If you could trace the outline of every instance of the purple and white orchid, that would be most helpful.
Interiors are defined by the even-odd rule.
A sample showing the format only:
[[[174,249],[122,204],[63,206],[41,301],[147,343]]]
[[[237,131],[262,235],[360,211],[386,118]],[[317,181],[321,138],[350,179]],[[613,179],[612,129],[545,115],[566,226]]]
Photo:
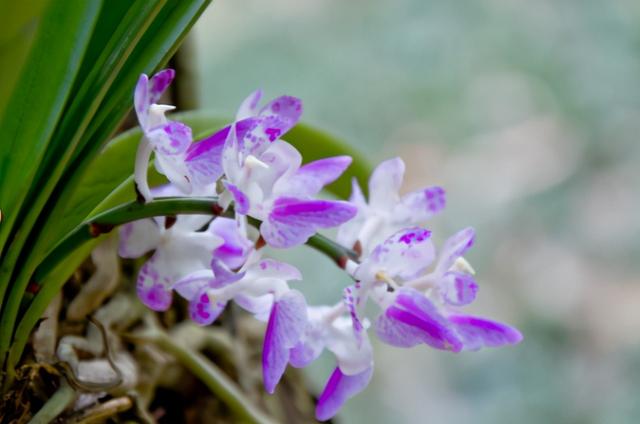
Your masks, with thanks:
[[[157,195],[212,195],[219,189],[220,203],[232,217],[178,216],[175,221],[164,218],[145,219],[127,224],[120,231],[120,256],[133,259],[154,251],[139,271],[137,291],[143,303],[158,312],[170,307],[174,290],[189,303],[189,317],[200,326],[212,324],[232,301],[266,324],[262,356],[264,385],[267,392],[273,393],[287,366],[304,367],[316,360],[325,349],[335,355],[336,365],[319,397],[315,416],[321,421],[332,418],[347,400],[366,388],[374,373],[374,359],[368,331],[371,327],[380,341],[403,349],[420,345],[454,353],[515,344],[523,338],[515,327],[465,313],[460,309],[474,301],[479,290],[472,267],[463,257],[474,243],[475,233],[472,228],[463,229],[445,241],[441,249],[435,248],[431,231],[420,226],[445,207],[445,191],[436,186],[399,195],[405,168],[399,157],[382,162],[370,176],[368,201],[355,180],[350,201],[316,199],[323,188],[341,176],[352,161],[347,155],[327,158],[304,164],[298,149],[280,138],[295,126],[302,113],[302,102],[293,96],[280,96],[260,108],[261,91],[254,92],[239,106],[235,121],[200,142],[192,142],[191,130],[183,123],[168,121],[163,112],[173,108],[157,103],[175,75],[172,70],[164,70],[149,78],[142,74],[134,92],[135,108],[143,133],[136,160],[135,179],[138,191],[147,202]],[[339,227],[337,241],[346,248],[358,247],[359,260],[344,257],[344,269],[355,282],[343,288],[340,301],[332,306],[308,306],[302,293],[289,287],[290,281],[303,279],[299,270],[290,264],[262,257],[257,230],[249,226],[249,217],[262,222],[258,225],[261,238],[273,248],[289,248],[304,243],[320,229]],[[148,187],[146,171],[153,152],[157,169],[167,177],[170,185],[152,190]],[[375,316],[367,316],[369,301],[378,307]]]
[[[230,131],[223,148],[222,161],[226,191],[222,199],[228,203],[233,199],[237,214],[248,215],[262,221],[260,232],[267,243],[273,247],[286,248],[305,243],[318,229],[335,227],[346,222],[355,216],[357,209],[350,202],[313,199],[324,186],[338,178],[351,163],[351,157],[343,156],[324,159],[302,165],[302,157],[295,147],[279,138],[296,124],[302,112],[302,104],[299,99],[288,96],[278,97],[259,110],[256,108],[262,94],[258,91],[249,96],[243,103],[238,113],[240,119]]]
[[[403,228],[421,224],[443,210],[446,203],[446,198],[444,189],[438,186],[429,187],[411,192],[403,196],[399,194],[403,179],[405,168],[404,162],[399,158],[394,158],[383,162],[376,167],[369,180],[369,201],[367,202],[357,181],[353,179],[352,186],[351,202],[358,207],[358,212],[355,218],[341,226],[336,241],[346,246],[351,247],[358,243],[364,252],[368,252],[390,235]]]
[[[230,300],[234,300],[236,304],[254,315],[257,319],[268,322],[263,349],[263,370],[265,389],[272,394],[278,382],[284,373],[289,359],[289,352],[301,338],[307,322],[307,308],[305,299],[301,293],[288,287],[287,281],[303,279],[300,273],[294,266],[271,259],[258,260],[256,255],[237,272],[231,272],[219,259],[213,259],[210,270],[197,271],[176,282],[172,288],[188,301],[191,318],[200,325],[208,325],[215,321],[223,311]]]

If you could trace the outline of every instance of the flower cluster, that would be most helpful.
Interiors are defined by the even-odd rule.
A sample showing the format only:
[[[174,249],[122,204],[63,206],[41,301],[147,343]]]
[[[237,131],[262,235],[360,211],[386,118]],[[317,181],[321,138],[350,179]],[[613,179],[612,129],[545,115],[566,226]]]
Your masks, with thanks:
[[[367,199],[355,180],[350,201],[322,200],[315,197],[325,186],[338,178],[352,162],[349,156],[332,157],[305,164],[296,148],[281,138],[299,121],[303,104],[296,97],[282,96],[260,107],[261,91],[254,92],[241,104],[234,122],[201,141],[193,142],[190,128],[182,123],[168,120],[163,114],[174,107],[157,103],[175,75],[173,70],[164,70],[149,78],[142,74],[135,89],[135,108],[143,135],[136,158],[135,181],[140,196],[147,202],[160,195],[199,196],[219,196],[222,207],[234,213],[230,217],[192,216],[146,219],[130,223],[121,228],[119,252],[122,257],[133,258],[154,252],[140,269],[136,286],[141,301],[153,310],[162,311],[171,306],[173,291],[188,301],[191,320],[203,326],[215,322],[230,300],[267,324],[262,354],[264,386],[272,394],[288,365],[303,367],[315,360],[326,349],[334,354],[337,364],[319,399],[315,416],[322,421],[334,417],[345,401],[365,388],[372,377],[374,361],[368,333],[370,328],[382,342],[403,348],[424,344],[437,349],[457,352],[517,343],[523,338],[517,330],[505,324],[463,313],[460,308],[474,301],[478,290],[473,270],[463,257],[473,244],[475,233],[468,227],[449,237],[437,251],[429,230],[419,226],[445,207],[445,191],[439,187],[430,187],[399,196],[405,165],[399,157],[381,163],[370,176]],[[337,242],[358,252],[359,258],[346,260],[343,267],[354,283],[344,288],[340,301],[332,306],[309,306],[301,293],[288,284],[303,277],[293,265],[263,257],[259,246],[264,243],[276,248],[288,248],[305,243],[319,229],[338,227]],[[153,153],[155,168],[169,179],[169,185],[152,189],[147,184],[147,171]],[[370,301],[378,306],[378,316],[369,318],[364,314]],[[249,225],[260,220],[259,232]]]

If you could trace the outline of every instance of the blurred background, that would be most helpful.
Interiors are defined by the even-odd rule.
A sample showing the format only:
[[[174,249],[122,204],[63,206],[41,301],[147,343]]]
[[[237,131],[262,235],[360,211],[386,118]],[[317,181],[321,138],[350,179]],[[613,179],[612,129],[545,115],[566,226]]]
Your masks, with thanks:
[[[376,342],[376,370],[370,389],[348,403],[339,420],[348,423],[513,423],[640,423],[640,216],[640,3],[635,0],[542,0],[534,2],[522,0],[457,1],[397,0],[304,1],[286,0],[221,0],[214,2],[197,25],[191,39],[199,84],[196,91],[200,107],[232,115],[240,101],[257,87],[263,88],[267,98],[287,93],[305,99],[304,120],[346,139],[375,163],[398,154],[408,163],[405,191],[439,183],[449,191],[447,212],[429,223],[439,240],[470,224],[477,229],[477,244],[467,258],[476,268],[481,289],[471,312],[510,322],[522,330],[526,339],[517,347],[454,355],[421,347],[403,351]],[[298,286],[316,303],[334,303],[349,280],[325,258],[302,247],[289,259],[303,270],[305,281]],[[319,393],[334,362],[328,354],[307,371],[310,386]]]

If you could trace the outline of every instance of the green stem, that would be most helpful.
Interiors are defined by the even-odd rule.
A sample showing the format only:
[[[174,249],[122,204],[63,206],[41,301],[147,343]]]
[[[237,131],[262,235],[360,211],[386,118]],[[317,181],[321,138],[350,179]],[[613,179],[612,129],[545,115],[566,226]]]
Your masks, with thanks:
[[[222,400],[235,414],[241,422],[264,424],[273,423],[271,419],[254,405],[241,391],[239,387],[216,366],[203,355],[177,342],[166,333],[158,329],[152,329],[135,335],[134,338],[153,343],[164,351],[175,357],[180,363],[190,371],[208,387],[212,393]]]
[[[32,418],[29,422],[29,424],[46,424],[51,422],[62,413],[67,406],[72,402],[76,395],[73,389],[63,380],[62,381],[61,386],[54,394]]]
[[[45,276],[72,252],[89,240],[111,231],[114,227],[141,219],[162,216],[186,215],[190,214],[203,215],[218,215],[222,209],[218,204],[216,198],[189,198],[178,197],[174,198],[158,198],[145,204],[134,201],[112,208],[94,217],[88,221],[80,225],[65,237],[37,268],[34,274],[34,279],[36,283]]]

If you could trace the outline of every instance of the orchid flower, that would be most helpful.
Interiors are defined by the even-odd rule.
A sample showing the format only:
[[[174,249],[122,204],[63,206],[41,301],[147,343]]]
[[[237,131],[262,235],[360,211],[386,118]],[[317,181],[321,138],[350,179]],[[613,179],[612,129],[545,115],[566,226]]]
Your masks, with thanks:
[[[359,242],[360,248],[366,253],[370,252],[373,248],[389,236],[402,228],[421,224],[444,209],[446,202],[445,191],[441,187],[435,186],[411,192],[401,197],[399,193],[402,184],[405,168],[404,162],[399,158],[393,158],[379,164],[373,172],[369,180],[369,199],[367,203],[356,179],[353,180],[350,201],[359,208],[355,218],[342,225],[339,229],[337,241],[346,246],[351,247]]]
[[[478,286],[471,277],[460,271],[451,271],[462,256],[473,245],[474,231],[470,228],[461,231],[446,241],[433,272],[423,278],[424,271],[434,262],[435,254],[429,231],[415,227],[399,231],[375,248],[370,257],[366,258],[355,271],[354,277],[363,281],[365,288],[370,286],[372,298],[384,309],[375,324],[376,333],[381,340],[398,347],[408,347],[423,343],[435,348],[457,352],[464,349],[472,351],[483,346],[492,347],[520,342],[520,332],[504,324],[459,314],[453,307],[467,304],[474,300]],[[436,292],[431,291],[425,282],[435,284]]]
[[[208,325],[215,321],[225,309],[228,302],[232,300],[241,307],[251,313],[258,319],[268,321],[263,348],[263,371],[265,388],[269,393],[273,393],[286,368],[289,358],[289,352],[299,341],[305,328],[307,319],[307,307],[303,294],[288,287],[287,280],[302,280],[300,272],[294,267],[288,264],[271,259],[258,260],[256,254],[237,272],[231,272],[220,260],[213,258],[210,271],[204,270],[192,273],[174,284],[173,288],[188,301],[191,318],[200,325]]]
[[[222,164],[225,176],[226,201],[234,200],[236,213],[263,220],[260,231],[266,242],[273,247],[284,248],[302,244],[319,229],[339,226],[356,215],[356,207],[345,201],[318,200],[313,198],[324,186],[338,178],[351,162],[351,157],[345,156],[323,159],[301,166],[302,159],[300,154],[291,144],[278,139],[296,124],[302,112],[302,105],[299,99],[287,96],[277,98],[258,111],[256,107],[260,97],[260,91],[247,98],[239,110],[238,117],[253,116],[237,122],[234,128],[230,129],[222,154]]]
[[[119,255],[130,259],[154,252],[139,271],[137,289],[143,303],[158,312],[169,308],[174,290],[188,302],[189,317],[198,325],[212,324],[232,301],[266,324],[262,355],[262,367],[265,389],[272,394],[288,366],[305,367],[317,359],[325,349],[334,354],[336,365],[320,395],[315,416],[322,421],[335,416],[346,401],[367,387],[374,373],[374,357],[368,331],[371,327],[382,342],[404,349],[420,345],[453,352],[517,344],[523,336],[509,325],[461,312],[461,308],[474,301],[479,291],[473,269],[463,257],[474,243],[475,231],[467,227],[447,239],[439,251],[432,241],[431,231],[419,226],[445,207],[445,191],[436,185],[400,196],[405,163],[399,157],[382,162],[370,176],[367,200],[355,179],[350,201],[316,199],[321,189],[341,176],[352,161],[348,156],[331,157],[304,164],[299,150],[281,138],[296,125],[302,113],[302,102],[293,96],[280,96],[260,108],[261,91],[254,92],[241,103],[234,122],[198,142],[192,142],[191,131],[186,125],[168,120],[163,114],[174,107],[157,103],[175,75],[169,68],[149,78],[142,74],[134,91],[135,108],[143,135],[136,158],[135,173],[136,188],[146,201],[158,195],[173,196],[219,194],[219,201],[235,218],[179,215],[175,221],[163,218],[143,219],[121,227]],[[342,290],[342,299],[333,306],[308,306],[303,294],[289,286],[290,281],[303,279],[299,270],[290,264],[262,257],[257,230],[248,226],[258,220],[261,239],[274,248],[288,248],[304,243],[320,229],[338,227],[337,241],[345,247],[358,250],[359,260],[347,259],[340,264],[355,282]],[[151,189],[147,186],[147,166],[153,152],[157,169],[167,177],[171,184]],[[371,319],[366,315],[369,300],[380,309]]]
[[[210,217],[188,216],[178,216],[175,223],[169,228],[165,228],[166,219],[160,218],[139,220],[124,225],[120,231],[119,255],[124,258],[135,258],[140,257],[153,250],[153,254],[141,267],[137,280],[137,293],[143,303],[150,308],[157,311],[162,311],[168,309],[172,301],[172,294],[171,287],[178,279],[195,270],[202,269],[210,260],[212,251],[226,243],[223,238],[209,231],[197,231],[210,220]]]
[[[364,389],[368,384],[373,374],[373,350],[366,333],[366,328],[370,324],[366,321],[360,325],[354,325],[355,316],[348,317],[341,314],[344,304],[339,304],[335,307],[321,306],[308,308],[308,321],[304,334],[290,352],[290,362],[292,366],[299,368],[305,367],[318,358],[325,348],[335,355],[337,364],[320,396],[316,410],[316,419],[325,420],[335,415],[346,401]],[[349,301],[346,293],[345,302]]]
[[[172,81],[175,75],[175,71],[171,69],[166,69],[157,73],[149,79],[147,75],[142,74],[139,79],[134,92],[134,102],[136,114],[143,133],[136,156],[134,177],[137,189],[146,202],[153,198],[147,181],[147,168],[151,153],[155,151],[155,161],[156,169],[165,176],[183,192],[187,194],[192,191],[191,180],[185,162],[185,154],[192,141],[191,129],[182,123],[175,121],[169,121],[164,115],[166,111],[173,110],[175,106],[158,104],[160,98]]]

